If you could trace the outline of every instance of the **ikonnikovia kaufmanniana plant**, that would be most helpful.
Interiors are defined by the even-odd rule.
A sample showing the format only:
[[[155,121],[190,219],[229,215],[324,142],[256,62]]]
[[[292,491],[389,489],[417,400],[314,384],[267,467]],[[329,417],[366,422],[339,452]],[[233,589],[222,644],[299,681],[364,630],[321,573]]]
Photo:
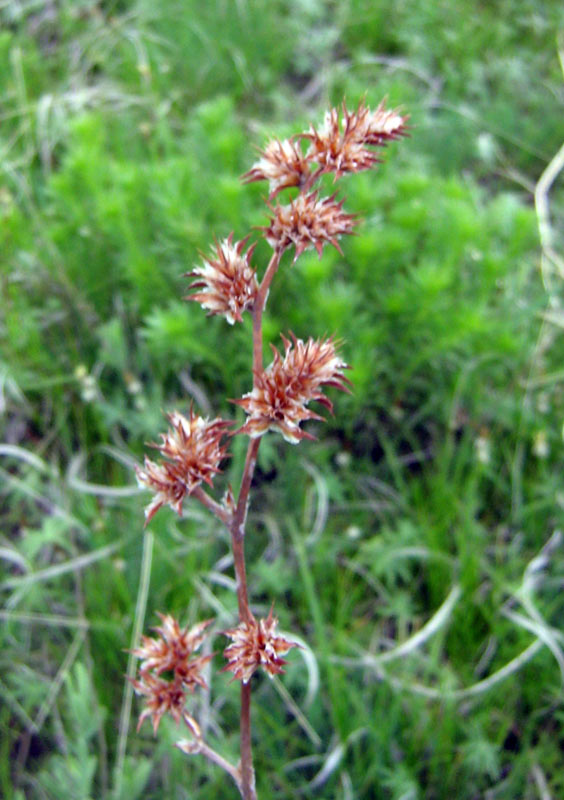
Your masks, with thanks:
[[[352,233],[358,219],[344,210],[335,193],[324,197],[316,186],[323,175],[332,173],[335,181],[345,175],[371,169],[379,163],[378,148],[405,134],[407,117],[381,103],[373,112],[363,101],[356,110],[332,108],[326,115],[323,125],[287,139],[268,142],[257,161],[243,177],[244,182],[269,181],[269,223],[259,230],[274,252],[261,278],[252,262],[254,244],[248,246],[249,236],[235,242],[232,234],[222,241],[216,240],[211,253],[190,273],[192,294],[185,298],[197,302],[212,315],[223,315],[230,324],[241,322],[245,311],[252,315],[253,389],[235,402],[245,410],[246,422],[235,431],[229,430],[232,423],[219,418],[212,420],[201,418],[191,409],[187,417],[175,410],[169,416],[170,429],[155,446],[164,458],[158,463],[146,457],[143,468],[137,470],[139,484],[155,493],[145,512],[146,525],[163,505],[170,505],[180,516],[186,496],[201,503],[229,529],[233,554],[239,616],[238,624],[223,634],[231,640],[224,652],[227,669],[241,685],[240,734],[240,764],[234,766],[205,742],[199,725],[186,708],[187,695],[206,685],[201,671],[213,656],[196,655],[205,637],[209,620],[183,630],[171,615],[162,615],[156,638],[145,637],[134,653],[141,661],[138,678],[132,682],[136,692],[146,701],[138,725],[150,717],[155,735],[162,717],[169,712],[177,723],[183,720],[191,736],[176,743],[187,754],[202,754],[231,775],[244,800],[256,800],[251,741],[250,701],[252,676],[259,667],[272,676],[283,672],[284,656],[296,644],[276,634],[277,622],[272,609],[266,618],[256,619],[249,604],[244,551],[245,529],[250,490],[261,439],[268,431],[278,432],[292,445],[314,437],[301,427],[304,422],[323,419],[308,407],[314,401],[332,411],[332,403],[322,392],[326,385],[349,392],[350,381],[344,375],[348,366],[336,351],[338,343],[333,337],[305,340],[282,335],[283,353],[272,345],[273,361],[264,368],[262,318],[270,286],[285,252],[294,248],[294,263],[307,248],[315,248],[320,258],[327,242],[340,251],[338,238]],[[221,502],[214,499],[203,486],[213,487],[213,480],[227,454],[227,443],[233,435],[250,437],[238,495],[229,489]],[[283,190],[293,190],[293,197],[284,206],[276,199]]]

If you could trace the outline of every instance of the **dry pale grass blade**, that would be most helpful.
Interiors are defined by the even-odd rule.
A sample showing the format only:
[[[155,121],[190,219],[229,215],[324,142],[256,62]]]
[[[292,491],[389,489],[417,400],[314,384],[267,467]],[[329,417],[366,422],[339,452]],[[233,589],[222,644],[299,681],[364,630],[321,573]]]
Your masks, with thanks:
[[[552,796],[549,789],[546,777],[539,764],[535,762],[531,769],[531,774],[535,782],[539,795],[540,800],[552,800]]]
[[[513,622],[517,625],[533,633],[537,639],[547,646],[554,656],[558,664],[561,675],[561,679],[564,685],[564,653],[558,644],[556,635],[560,632],[551,629],[543,619],[532,619],[507,609],[503,613],[505,617]]]
[[[0,547],[0,560],[4,560],[11,563],[23,572],[29,572],[30,567],[27,561],[18,551],[11,547]]]
[[[233,615],[213,593],[206,585],[205,583],[196,576],[193,576],[191,580],[201,598],[204,603],[214,610],[218,621],[221,625],[226,624],[231,624],[233,620]]]
[[[556,251],[554,247],[554,232],[550,217],[549,193],[555,181],[564,167],[564,144],[563,143],[543,172],[535,187],[534,197],[541,248],[541,271],[544,286],[548,294],[551,305],[557,306],[558,302],[551,284],[551,271],[554,269],[560,279],[564,278],[564,260]]]
[[[310,546],[316,543],[320,537],[325,527],[329,512],[329,493],[326,480],[315,466],[307,461],[303,461],[302,466],[314,480],[316,501],[315,506],[315,515],[312,523],[310,532],[306,537],[306,546]],[[309,518],[308,508],[305,513]]]
[[[66,511],[62,506],[58,504],[49,496],[43,494],[30,486],[28,482],[19,478],[6,470],[0,468],[0,475],[2,478],[5,486],[17,491],[29,498],[46,510],[69,523],[69,525],[85,533],[89,533],[87,526],[79,519]]]
[[[407,656],[419,648],[447,624],[451,617],[455,607],[461,597],[462,591],[460,586],[455,584],[451,589],[446,599],[435,613],[419,631],[399,645],[388,651],[376,655],[366,654],[357,658],[338,657],[334,656],[330,659],[335,663],[350,667],[361,667],[377,668],[383,664]]]
[[[65,574],[85,569],[94,563],[107,558],[122,547],[123,542],[120,540],[117,542],[86,554],[77,557],[25,575],[12,577],[7,579],[0,584],[0,589],[19,589],[30,586],[39,582],[47,581]]]
[[[313,651],[306,641],[294,633],[282,632],[282,635],[291,639],[300,646],[297,651],[304,661],[308,674],[307,689],[303,704],[306,709],[311,706],[319,691],[320,685],[320,673],[317,659]]]
[[[45,721],[55,702],[61,688],[72,666],[85,639],[87,632],[85,628],[78,630],[50,687],[47,696],[43,702],[34,720],[36,731],[40,731]]]
[[[443,689],[422,685],[412,681],[405,681],[386,672],[382,665],[387,661],[412,652],[445,624],[461,594],[460,588],[455,585],[442,605],[421,631],[393,650],[376,656],[368,654],[355,659],[333,658],[336,662],[352,667],[363,667],[374,670],[378,679],[387,681],[394,689],[410,692],[431,699],[460,701],[481,695],[518,672],[545,646],[549,647],[558,662],[564,682],[564,652],[557,641],[564,639],[560,632],[548,626],[534,605],[532,595],[543,579],[543,573],[548,566],[552,555],[559,548],[562,537],[560,531],[555,531],[539,552],[527,565],[524,571],[522,584],[513,594],[511,600],[501,610],[502,614],[520,626],[535,634],[536,639],[522,652],[488,677],[463,689]],[[529,614],[529,618],[511,611],[508,606],[517,599]]]
[[[385,672],[381,666],[374,667],[378,680],[384,680],[393,688],[397,690],[415,694],[430,699],[442,701],[461,701],[476,697],[489,691],[499,684],[518,672],[544,647],[544,643],[537,639],[517,656],[487,678],[471,685],[464,689],[453,690],[449,689],[440,689],[423,685],[413,681],[403,681]]]
[[[126,675],[127,679],[125,683],[118,729],[118,738],[116,762],[114,772],[114,795],[117,800],[121,797],[121,792],[129,726],[130,722],[133,690],[132,682],[136,669],[136,658],[132,652],[138,645],[144,625],[151,573],[153,545],[154,539],[150,531],[145,530],[143,536],[143,548],[138,592],[136,602],[133,631],[131,637]]]
[[[321,737],[319,736],[298,705],[294,700],[284,685],[277,676],[272,676],[272,683],[275,689],[283,701],[288,711],[296,720],[304,732],[316,748],[320,747],[322,743]]]
[[[20,720],[25,729],[29,733],[37,733],[36,725],[34,721],[19,702],[12,694],[6,685],[5,685],[0,678],[0,698],[11,710],[16,718]]]
[[[115,498],[129,497],[139,494],[142,490],[135,484],[122,487],[110,487],[105,485],[92,483],[85,481],[78,477],[84,466],[85,460],[84,454],[77,454],[71,461],[68,468],[66,478],[69,488],[80,493],[103,497],[110,499]]]
[[[339,742],[328,752],[320,770],[317,774],[308,784],[307,788],[310,790],[315,790],[325,785],[330,778],[337,770],[346,754],[347,748],[368,733],[368,728],[362,727],[352,732],[344,742]]]
[[[0,456],[11,457],[23,462],[39,471],[44,472],[55,478],[60,477],[57,471],[50,465],[34,453],[29,451],[24,448],[15,445],[5,444],[0,444]]]
[[[86,630],[90,628],[90,623],[86,620],[81,618],[65,617],[61,615],[54,615],[33,613],[10,611],[0,609],[0,619],[9,622],[32,625],[42,625],[48,627],[77,628]]]

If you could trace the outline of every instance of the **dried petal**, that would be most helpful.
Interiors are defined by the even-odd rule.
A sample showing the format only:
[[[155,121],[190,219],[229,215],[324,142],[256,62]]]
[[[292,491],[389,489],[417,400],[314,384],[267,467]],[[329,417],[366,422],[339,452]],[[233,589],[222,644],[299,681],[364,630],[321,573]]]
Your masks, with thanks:
[[[332,412],[332,405],[319,388],[323,385],[331,385],[346,392],[350,383],[342,372],[349,367],[337,355],[333,339],[302,341],[292,335],[292,342],[282,336],[286,353],[283,359],[276,348],[272,347],[274,356],[272,363],[263,371],[255,375],[255,387],[235,403],[243,407],[248,416],[247,422],[236,432],[247,434],[252,437],[259,437],[268,430],[278,430],[289,443],[297,444],[303,438],[314,438],[298,426],[306,419],[323,419],[305,407],[312,401],[318,401]]]
[[[202,254],[204,265],[186,273],[185,277],[196,278],[189,288],[202,290],[183,299],[199,302],[212,315],[218,314],[225,316],[230,325],[242,321],[242,313],[252,308],[258,289],[258,285],[255,271],[250,264],[250,259],[256,245],[253,245],[243,254],[248,237],[234,244],[232,243],[233,233],[226,239],[215,243],[215,251],[210,258]]]
[[[162,444],[154,446],[169,460],[158,464],[145,457],[144,468],[135,468],[139,485],[150,489],[155,492],[155,496],[145,511],[146,525],[163,505],[169,504],[180,516],[184,497],[192,492],[203,482],[212,485],[212,477],[220,471],[219,464],[227,455],[225,447],[219,444],[230,423],[219,418],[211,421],[195,415],[191,408],[189,419],[175,411],[168,415],[171,427],[166,434],[161,434]]]
[[[222,671],[233,671],[234,679],[247,683],[258,667],[263,667],[271,676],[284,672],[283,666],[287,663],[281,656],[288,652],[292,647],[300,646],[275,634],[278,621],[273,615],[272,607],[267,617],[258,621],[254,617],[248,622],[242,623],[235,628],[225,631],[225,635],[233,639],[232,644],[225,649],[224,654],[229,663]]]
[[[342,252],[337,240],[342,235],[351,234],[356,223],[355,215],[345,213],[342,209],[343,201],[335,202],[335,195],[318,200],[318,192],[298,195],[289,205],[270,207],[273,214],[268,226],[264,226],[265,238],[274,250],[282,251],[295,245],[295,261],[303,251],[314,246],[320,258],[325,244],[330,243],[340,252]]]

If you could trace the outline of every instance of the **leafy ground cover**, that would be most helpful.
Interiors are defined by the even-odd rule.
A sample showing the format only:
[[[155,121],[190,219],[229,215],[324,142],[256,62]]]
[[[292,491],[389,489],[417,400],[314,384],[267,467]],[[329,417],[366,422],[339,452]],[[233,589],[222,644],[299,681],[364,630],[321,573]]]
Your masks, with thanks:
[[[411,114],[412,137],[391,147],[380,170],[346,185],[347,206],[365,217],[358,236],[334,253],[304,257],[294,270],[288,261],[270,299],[266,335],[272,341],[282,328],[302,336],[338,333],[356,386],[312,442],[294,449],[272,436],[263,443],[248,540],[252,593],[259,609],[274,595],[282,627],[304,640],[281,682],[262,681],[253,696],[259,795],[274,798],[529,798],[562,797],[563,557],[562,421],[564,416],[561,272],[540,246],[537,181],[561,145],[564,86],[558,36],[564,22],[559,4],[512,0],[483,4],[311,0],[217,2],[51,2],[20,0],[0,4],[0,239],[2,294],[0,369],[1,461],[0,795],[8,798],[226,798],[224,776],[172,749],[177,729],[163,723],[158,741],[135,729],[123,692],[128,648],[137,625],[147,628],[165,608],[188,621],[215,615],[219,630],[231,624],[235,607],[225,535],[200,509],[187,504],[185,520],[162,511],[146,533],[132,467],[163,426],[162,411],[195,403],[204,413],[237,416],[228,400],[249,389],[249,336],[181,301],[188,271],[213,238],[264,224],[260,186],[243,187],[239,179],[268,135],[284,136],[315,120],[342,97],[401,105]],[[236,758],[237,688],[216,674],[200,711],[218,748]],[[562,194],[556,183],[549,196],[552,247],[561,254]],[[217,488],[237,481],[244,455],[239,442]]]

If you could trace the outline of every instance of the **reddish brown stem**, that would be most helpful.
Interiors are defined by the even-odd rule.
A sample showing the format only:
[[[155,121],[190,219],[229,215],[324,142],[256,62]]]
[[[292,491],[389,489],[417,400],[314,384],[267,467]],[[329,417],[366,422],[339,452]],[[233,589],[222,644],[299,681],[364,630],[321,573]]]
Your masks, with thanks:
[[[251,692],[250,683],[241,683],[241,690],[241,784],[242,782],[241,792],[244,800],[257,800],[254,770],[252,760],[250,717],[250,702]]]
[[[221,505],[214,500],[203,490],[201,486],[198,486],[192,491],[191,496],[198,500],[212,513],[228,527],[229,527],[231,521],[231,517],[228,511]]]
[[[231,537],[237,586],[237,596],[240,622],[245,623],[251,620],[253,615],[249,605],[244,552],[244,538],[250,490],[260,444],[260,438],[254,438],[249,441],[236,508],[229,525]],[[240,743],[241,749],[241,792],[244,800],[257,800],[252,755],[250,708],[250,683],[241,683]],[[262,316],[271,282],[278,268],[283,251],[274,251],[259,287],[253,310],[253,384],[263,368],[262,343]]]
[[[262,316],[271,282],[278,268],[284,250],[276,250],[273,254],[261,282],[256,299],[254,303],[253,312],[253,376],[262,371],[263,362],[262,357]]]

